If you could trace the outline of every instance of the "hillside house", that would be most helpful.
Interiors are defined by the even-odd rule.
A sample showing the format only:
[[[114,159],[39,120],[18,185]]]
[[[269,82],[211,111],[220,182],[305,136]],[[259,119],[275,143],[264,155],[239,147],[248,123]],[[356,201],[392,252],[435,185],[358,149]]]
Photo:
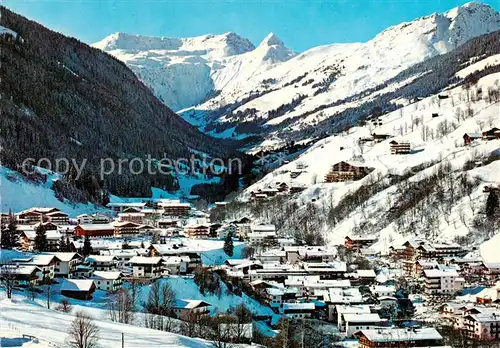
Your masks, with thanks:
[[[115,227],[111,224],[95,224],[81,224],[76,226],[74,231],[74,235],[82,237],[86,235],[90,237],[112,237],[115,232]]]
[[[490,130],[482,132],[482,138],[486,140],[489,140],[500,139],[500,129],[495,127],[494,127],[490,129]]]
[[[144,222],[145,214],[141,212],[135,212],[127,213],[123,212],[125,213],[119,213],[118,216],[119,222],[132,222],[137,224],[141,224]]]
[[[58,212],[60,212],[60,210],[56,208],[48,207],[34,207],[27,210],[22,211],[17,214],[17,220],[19,224],[35,224],[41,222],[45,222],[49,220],[48,214]]]
[[[133,236],[138,234],[141,232],[141,228],[145,227],[147,225],[143,225],[133,222],[128,221],[124,221],[122,222],[117,222],[113,223],[114,229],[114,235],[117,236]]]
[[[361,330],[370,330],[375,329],[379,327],[383,327],[388,320],[380,318],[379,314],[375,313],[347,314],[342,315],[345,322],[345,335],[349,338],[354,337],[355,333],[359,332]]]
[[[90,255],[85,259],[85,263],[87,263],[93,270],[98,271],[110,271],[116,269],[116,259],[114,255]]]
[[[282,303],[279,310],[281,314],[287,317],[295,319],[300,319],[311,318],[312,315],[315,309],[315,303]]]
[[[130,202],[122,203],[116,202],[114,203],[108,203],[107,206],[109,208],[116,214],[128,211],[129,212],[139,212],[146,207],[146,203],[140,202]]]
[[[69,221],[69,217],[68,214],[61,211],[52,211],[52,212],[45,214],[45,217],[49,219],[47,220],[57,225],[67,225]]]
[[[52,255],[48,254],[33,254],[32,256],[21,258],[12,259],[12,262],[17,264],[26,265],[37,266],[42,272],[37,273],[38,277],[38,282],[49,280],[53,280],[55,276],[56,257]]]
[[[36,230],[26,229],[22,226],[17,225],[18,230],[22,228],[21,235],[20,233],[21,241],[21,249],[30,251],[34,250],[36,233]],[[45,231],[47,242],[47,249],[50,251],[57,251],[59,248],[59,242],[61,238],[60,232],[55,229],[48,229]],[[36,228],[36,225],[30,225],[32,226]]]
[[[114,292],[118,290],[122,287],[123,282],[122,281],[122,273],[118,271],[94,271],[91,278],[94,282],[97,289],[109,292]]]
[[[345,247],[348,249],[355,251],[360,251],[361,249],[369,247],[378,241],[379,240],[375,237],[359,236],[346,236],[345,239]]]
[[[379,134],[373,133],[372,136],[374,141],[377,142],[381,142],[388,139],[392,137],[392,135],[388,134]]]
[[[94,292],[95,292],[96,288],[93,280],[85,279],[64,279],[61,286],[61,294],[67,297],[73,298],[81,300],[91,300]]]
[[[485,340],[489,341],[494,340],[498,341],[500,338],[500,309],[492,313],[488,313],[468,314],[464,316],[463,321],[463,325],[461,328],[461,330],[465,336],[478,340]]]
[[[397,347],[444,347],[443,338],[435,328],[401,328],[388,328],[384,329],[360,330],[356,335],[359,339],[359,347],[362,348]]]
[[[93,220],[91,215],[87,214],[79,214],[81,215],[77,215],[77,218],[78,224],[91,224]]]
[[[425,284],[425,293],[428,295],[451,295],[458,291],[463,289],[465,281],[464,279],[460,277],[456,271],[447,270],[431,269],[424,270]]]
[[[188,270],[188,267],[190,263],[190,259],[189,256],[169,256],[161,258],[163,259],[163,265],[164,269],[168,271],[168,274],[172,275],[176,275],[180,274],[182,275],[187,274]]]
[[[468,145],[472,143],[474,141],[483,138],[482,133],[465,133],[463,136],[464,141],[464,145]]]
[[[188,316],[201,316],[209,314],[211,305],[206,302],[198,300],[181,299],[177,300],[172,308],[175,314],[178,318],[182,318]]]
[[[390,145],[390,150],[392,155],[410,154],[411,152],[411,145],[409,142],[401,141],[396,141],[394,140],[389,143]]]
[[[329,183],[334,182],[355,181],[361,179],[370,173],[372,169],[363,165],[360,163],[350,162],[346,162],[342,161],[333,165],[330,170],[325,177],[325,182]]]
[[[184,227],[184,231],[189,238],[194,238],[199,239],[204,238],[208,238],[210,233],[210,228],[209,224],[191,224]]]
[[[72,276],[75,271],[77,266],[82,262],[83,258],[81,255],[75,252],[55,252],[51,253],[47,253],[48,255],[52,255],[56,257],[56,262],[54,272],[56,277],[72,278]]]
[[[40,275],[42,271],[39,267],[32,265],[28,265],[17,264],[13,265],[6,265],[0,266],[0,280],[2,280],[2,275],[8,275],[13,277],[16,285],[21,285],[36,284],[39,279],[40,279]]]
[[[162,257],[152,257],[134,256],[129,262],[130,266],[132,267],[132,271],[133,277],[144,278],[144,277],[151,278],[156,278],[162,275],[163,271],[163,262]]]
[[[183,203],[179,201],[181,200],[163,200],[159,202],[158,203],[158,207],[164,210],[164,215],[169,216],[188,216],[191,208],[191,204],[189,203]]]

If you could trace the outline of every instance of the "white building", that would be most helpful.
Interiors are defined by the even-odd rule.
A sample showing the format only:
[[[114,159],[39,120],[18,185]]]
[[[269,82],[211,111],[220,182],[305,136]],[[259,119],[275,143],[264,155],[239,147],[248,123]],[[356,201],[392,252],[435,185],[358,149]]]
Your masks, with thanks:
[[[117,271],[95,271],[91,278],[93,279],[97,289],[109,292],[113,292],[119,290],[122,286],[122,276],[121,272]]]
[[[144,277],[155,278],[161,276],[163,272],[162,265],[162,257],[151,257],[135,256],[128,262],[132,268],[132,273],[134,277]]]
[[[47,255],[51,255],[55,256],[56,260],[54,272],[56,277],[60,277],[71,278],[73,273],[75,272],[76,268],[82,261],[82,256],[75,252],[55,252],[51,253],[46,253]]]
[[[465,281],[464,279],[459,277],[458,273],[454,270],[424,269],[425,285],[425,293],[428,295],[451,295],[463,288]]]
[[[343,315],[345,322],[345,333],[346,337],[353,337],[355,333],[361,330],[369,330],[374,329],[383,325],[386,320],[380,318],[378,314],[374,313],[365,313],[361,314],[345,314]]]
[[[91,255],[87,257],[85,261],[96,271],[106,271],[115,270],[116,268],[116,258],[112,255]]]

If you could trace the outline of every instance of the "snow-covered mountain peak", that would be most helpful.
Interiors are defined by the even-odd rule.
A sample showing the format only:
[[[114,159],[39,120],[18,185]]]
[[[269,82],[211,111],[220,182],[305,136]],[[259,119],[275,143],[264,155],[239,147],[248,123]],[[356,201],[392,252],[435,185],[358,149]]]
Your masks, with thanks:
[[[279,62],[283,62],[288,60],[296,55],[296,53],[286,47],[282,40],[277,37],[274,33],[269,33],[264,39],[255,50],[253,54],[260,56],[262,60],[267,61]]]
[[[195,37],[183,38],[155,37],[138,35],[133,35],[119,32],[110,35],[92,46],[107,51],[119,50],[136,52],[153,51],[183,51],[182,55],[208,55],[220,57],[226,57],[243,53],[254,50],[256,48],[249,40],[231,32],[219,35],[210,34]]]
[[[265,37],[259,45],[260,46],[271,46],[273,45],[284,46],[284,44],[282,40],[278,38],[275,34],[271,32]]]

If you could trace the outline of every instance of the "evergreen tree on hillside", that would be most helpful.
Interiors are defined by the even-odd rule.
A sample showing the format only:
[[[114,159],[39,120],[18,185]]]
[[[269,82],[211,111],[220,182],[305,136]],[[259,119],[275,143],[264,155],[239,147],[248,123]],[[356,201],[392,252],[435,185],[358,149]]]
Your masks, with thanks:
[[[499,207],[500,207],[498,194],[494,191],[490,191],[489,195],[486,202],[486,215],[489,220],[493,220],[498,213],[499,211]]]
[[[19,242],[19,234],[17,230],[16,222],[15,218],[11,212],[9,214],[9,221],[7,227],[2,231],[1,236],[1,248],[4,249],[11,249],[18,246]]]
[[[223,249],[225,253],[229,256],[233,256],[234,248],[232,236],[232,232],[228,233],[225,239]]]
[[[90,238],[88,234],[86,234],[85,237],[82,250],[82,255],[85,257],[91,254],[92,253],[92,249],[90,241]]]
[[[34,249],[37,251],[41,252],[48,251],[48,245],[45,227],[41,224],[36,228],[36,233],[34,243]]]

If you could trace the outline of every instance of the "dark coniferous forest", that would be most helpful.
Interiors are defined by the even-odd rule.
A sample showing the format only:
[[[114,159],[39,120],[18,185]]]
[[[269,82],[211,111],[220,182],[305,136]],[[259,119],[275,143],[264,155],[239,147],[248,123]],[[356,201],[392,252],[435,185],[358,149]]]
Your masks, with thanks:
[[[84,177],[74,181],[74,175],[69,175],[55,186],[60,195],[79,201],[101,202],[104,192],[109,191],[119,195],[150,196],[152,185],[166,189],[176,189],[177,184],[174,177],[167,175],[131,175],[127,172],[110,175],[104,182],[98,179],[100,158],[123,158],[144,157],[149,154],[154,158],[163,158],[165,154],[170,158],[189,157],[192,149],[223,158],[232,154],[231,146],[201,133],[160,102],[124,63],[101,51],[72,38],[56,33],[1,6],[0,24],[16,32],[18,36],[0,35],[1,61],[0,73],[2,78],[0,103],[2,112],[0,123],[1,134],[0,139],[2,164],[17,170],[25,158],[41,159],[73,158],[80,163],[84,158],[88,161]]]

